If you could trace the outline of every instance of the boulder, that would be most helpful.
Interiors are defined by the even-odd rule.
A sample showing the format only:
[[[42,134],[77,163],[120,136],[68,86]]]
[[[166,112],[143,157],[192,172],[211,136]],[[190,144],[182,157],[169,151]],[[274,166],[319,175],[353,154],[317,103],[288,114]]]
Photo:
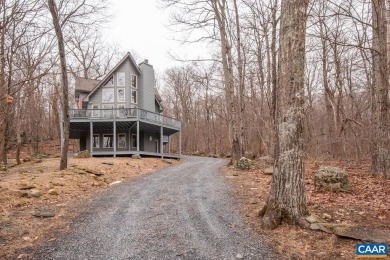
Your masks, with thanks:
[[[273,158],[270,156],[261,156],[263,157],[259,157],[257,160],[261,162],[264,162],[266,164],[273,164]]]
[[[320,166],[320,168],[315,175],[314,181],[316,190],[321,190],[325,191],[338,192],[342,191],[345,192],[351,192],[352,190],[351,186],[349,182],[348,175],[346,172],[339,168],[330,166]]]
[[[263,170],[263,173],[266,175],[272,175],[273,173],[273,166],[269,167]]]
[[[355,226],[351,225],[342,224],[320,223],[314,223],[309,227],[314,230],[321,230],[328,233],[332,233],[342,237],[346,237],[364,241],[368,242],[381,243],[385,243],[390,240],[390,232],[386,231],[378,230],[368,227]]]
[[[236,167],[241,170],[246,170],[250,169],[251,165],[252,165],[252,161],[250,159],[243,157],[237,162]]]
[[[250,160],[254,160],[256,158],[256,154],[253,152],[246,151],[244,154],[244,157],[250,159]]]
[[[55,189],[50,189],[48,192],[48,194],[53,195],[57,195],[60,193]]]
[[[49,210],[37,210],[33,212],[32,215],[36,217],[40,217],[45,218],[54,217],[55,215],[55,213]]]
[[[162,159],[162,162],[169,164],[172,164],[172,161],[168,159]]]
[[[139,154],[133,154],[132,157],[132,159],[141,159],[141,155]]]
[[[37,198],[42,196],[42,192],[40,190],[36,189],[32,189],[31,191],[31,195],[32,197],[36,197]]]
[[[87,150],[83,150],[85,151],[81,151],[79,152],[74,154],[74,157],[77,158],[89,158],[90,156],[89,151]]]

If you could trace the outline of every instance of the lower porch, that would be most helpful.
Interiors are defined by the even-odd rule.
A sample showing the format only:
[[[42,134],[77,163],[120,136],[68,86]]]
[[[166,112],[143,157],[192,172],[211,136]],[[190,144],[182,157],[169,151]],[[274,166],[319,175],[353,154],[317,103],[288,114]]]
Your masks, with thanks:
[[[156,157],[181,159],[181,134],[180,129],[176,129],[169,127],[140,120],[114,120],[111,121],[103,120],[88,120],[83,121],[79,120],[76,121],[72,120],[70,127],[70,139],[79,139],[80,145],[80,151],[84,150],[88,150],[91,156],[129,156],[137,154]],[[173,136],[176,136],[176,145],[173,150],[171,146]]]

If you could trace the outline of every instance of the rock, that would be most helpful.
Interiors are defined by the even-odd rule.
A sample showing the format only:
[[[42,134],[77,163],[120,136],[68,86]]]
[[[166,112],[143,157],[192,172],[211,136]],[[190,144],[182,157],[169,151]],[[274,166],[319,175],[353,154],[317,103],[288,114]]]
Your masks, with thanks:
[[[256,160],[261,161],[262,161],[267,164],[272,164],[273,162],[273,158],[270,156],[264,156],[260,157]]]
[[[141,159],[141,155],[139,154],[133,154],[132,157],[132,159]]]
[[[342,237],[346,237],[364,241],[368,242],[381,243],[387,243],[390,239],[390,232],[382,231],[377,230],[369,227],[364,227],[341,224],[321,223],[312,224],[310,228],[316,230],[321,230],[328,233],[332,233]]]
[[[323,213],[322,216],[323,219],[327,221],[331,221],[332,219],[331,215],[326,213]]]
[[[112,162],[102,162],[102,164],[113,166],[115,164]]]
[[[57,195],[60,193],[55,189],[50,189],[48,192],[48,194],[53,195]]]
[[[266,175],[272,175],[273,173],[273,166],[269,167],[263,170],[263,173]]]
[[[55,215],[55,213],[49,210],[37,210],[33,212],[32,215],[36,217],[41,217],[45,218],[54,217]]]
[[[92,185],[93,186],[97,187],[101,185],[99,182],[93,182]]]
[[[256,199],[250,199],[249,202],[251,204],[257,204],[258,203]]]
[[[314,179],[315,185],[316,190],[321,190],[335,192],[343,191],[346,192],[351,192],[352,190],[351,186],[349,182],[348,175],[346,172],[339,168],[330,166],[320,166],[320,168],[316,174]]]
[[[23,162],[30,162],[31,161],[31,157],[27,157],[23,159]]]
[[[25,198],[30,197],[30,195],[28,191],[24,190],[20,190],[18,193],[20,197],[27,197]]]
[[[37,198],[42,196],[43,194],[40,190],[36,189],[32,189],[30,194],[32,197],[36,197]]]
[[[158,168],[158,166],[159,165],[155,164],[154,163],[153,168]]]
[[[256,158],[256,154],[253,152],[246,151],[244,154],[244,157],[250,159],[250,160],[254,160]]]
[[[74,154],[74,157],[77,158],[89,158],[90,156],[89,151],[87,150],[83,150],[85,151],[81,151],[79,152]]]
[[[44,161],[42,159],[38,159],[33,162],[35,163],[42,163]]]
[[[36,188],[34,185],[29,184],[23,185],[22,184],[16,188],[19,190],[28,190]]]
[[[250,159],[243,157],[237,162],[236,167],[241,170],[246,170],[250,169],[251,164],[252,166],[252,161]]]
[[[109,186],[121,183],[123,181],[115,181],[111,183],[110,182]]]
[[[308,222],[312,224],[315,223],[322,223],[326,221],[317,215],[313,214],[312,214],[304,218],[308,221]]]
[[[236,257],[238,259],[243,259],[243,255],[241,254],[237,254]]]
[[[25,241],[31,241],[31,238],[26,236],[21,238]]]
[[[168,159],[162,159],[162,162],[169,164],[172,164],[172,161]]]

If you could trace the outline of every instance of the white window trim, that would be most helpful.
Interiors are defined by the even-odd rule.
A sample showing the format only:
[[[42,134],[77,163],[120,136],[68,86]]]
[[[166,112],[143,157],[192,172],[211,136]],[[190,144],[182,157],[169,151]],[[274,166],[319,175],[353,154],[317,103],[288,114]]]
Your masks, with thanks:
[[[124,72],[117,72],[117,86],[120,87],[125,87],[126,85],[126,73]],[[120,80],[120,75],[123,75],[123,84],[120,84],[119,78]]]
[[[113,103],[115,100],[115,92],[114,88],[103,88],[102,91],[102,103]],[[104,99],[104,93],[108,92],[109,91],[111,92],[112,90],[112,100],[107,101],[105,100]]]
[[[138,79],[137,75],[133,74],[131,76],[131,87],[135,89],[139,88],[138,87]],[[133,86],[133,77],[135,77],[135,86]]]
[[[126,139],[126,133],[118,133],[117,136],[117,141],[118,139],[117,144],[117,148],[121,148],[122,150],[122,148],[126,148],[127,144]],[[120,139],[119,136],[124,136],[124,139],[125,143],[124,147],[120,147],[120,141],[119,143]]]
[[[131,89],[131,103],[134,104],[138,104],[138,91],[135,89]],[[136,92],[136,102],[133,102],[133,92]]]
[[[102,148],[107,149],[113,148],[113,146],[108,147],[104,147],[105,141],[104,137],[105,138],[107,136],[111,136],[113,142],[113,136],[114,138],[113,134],[103,134],[103,145]]]
[[[93,140],[92,138],[93,148],[101,148],[100,147],[100,134],[93,134]],[[94,141],[96,135],[98,137],[98,141],[97,144],[99,144],[95,147],[94,145]]]
[[[126,89],[124,87],[121,87],[116,89],[117,91],[116,90],[117,94],[116,92],[117,96],[117,102],[124,103],[126,100],[126,92],[125,94],[126,90],[125,92]],[[119,90],[123,90],[123,100],[119,100]]]

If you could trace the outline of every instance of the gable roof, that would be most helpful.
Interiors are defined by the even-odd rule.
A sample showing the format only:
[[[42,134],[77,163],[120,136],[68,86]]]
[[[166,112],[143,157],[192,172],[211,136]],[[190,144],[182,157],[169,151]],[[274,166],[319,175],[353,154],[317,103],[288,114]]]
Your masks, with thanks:
[[[84,78],[80,77],[76,77],[75,82],[75,92],[90,92],[98,85],[100,81],[98,80]]]
[[[116,69],[121,65],[122,65],[128,58],[136,68],[139,73],[140,74],[141,74],[141,70],[140,70],[130,52],[128,52],[118,63],[114,68],[110,70],[110,72],[106,74],[106,75],[91,91],[84,99],[84,101],[89,101],[89,97],[106,82]]]

